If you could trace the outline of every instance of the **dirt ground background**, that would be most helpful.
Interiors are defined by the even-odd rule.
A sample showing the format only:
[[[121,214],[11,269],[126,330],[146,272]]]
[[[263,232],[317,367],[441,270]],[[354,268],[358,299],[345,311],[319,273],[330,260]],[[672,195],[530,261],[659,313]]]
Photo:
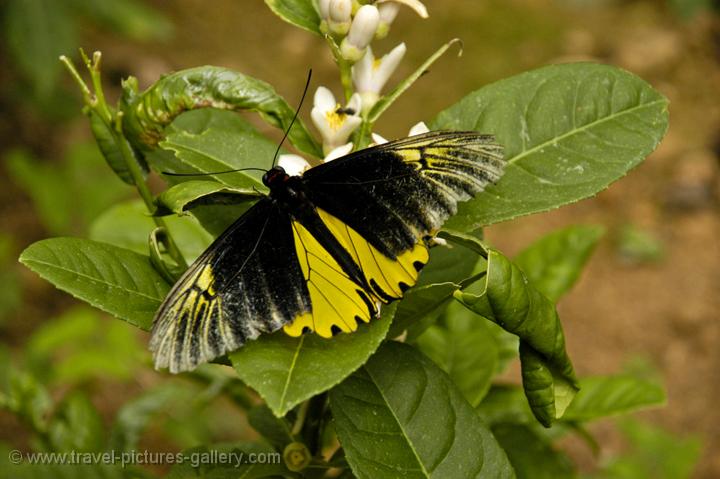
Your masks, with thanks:
[[[617,372],[630,360],[643,357],[661,370],[670,396],[666,407],[645,413],[641,416],[676,433],[702,437],[705,451],[695,477],[720,477],[720,352],[720,321],[720,158],[720,22],[707,13],[686,21],[668,11],[664,2],[658,1],[442,0],[427,0],[431,16],[423,22],[405,10],[378,51],[388,48],[402,38],[409,48],[399,74],[408,73],[443,42],[458,36],[464,41],[463,57],[446,56],[396,104],[380,123],[378,130],[386,138],[401,137],[417,121],[431,119],[438,111],[483,84],[553,62],[589,60],[617,65],[643,77],[670,99],[670,129],[659,149],[642,165],[597,197],[551,212],[496,225],[487,231],[488,239],[511,256],[546,232],[571,224],[599,224],[607,227],[606,235],[577,286],[559,305],[571,356],[580,375]],[[153,2],[176,23],[176,34],[170,43],[147,46],[118,40],[87,27],[84,46],[103,51],[107,66],[117,77],[135,74],[145,86],[165,71],[206,64],[230,67],[273,83],[282,95],[295,99],[310,66],[315,71],[315,82],[339,88],[330,56],[321,41],[276,19],[259,0],[177,0],[171,3]],[[3,117],[0,126],[3,148],[23,144],[50,159],[71,139],[88,135],[83,121],[39,130],[32,119]],[[0,228],[15,236],[18,250],[47,235],[35,217],[31,204],[22,191],[0,172]],[[16,348],[41,320],[72,302],[26,272],[21,275],[33,305],[3,328],[4,339]],[[663,251],[650,260],[627,249],[628,230],[642,233]],[[599,436],[604,456],[623,446],[607,422],[592,427]],[[570,452],[584,465],[592,462],[588,449],[569,444]],[[13,427],[12,421],[0,417],[0,425]]]

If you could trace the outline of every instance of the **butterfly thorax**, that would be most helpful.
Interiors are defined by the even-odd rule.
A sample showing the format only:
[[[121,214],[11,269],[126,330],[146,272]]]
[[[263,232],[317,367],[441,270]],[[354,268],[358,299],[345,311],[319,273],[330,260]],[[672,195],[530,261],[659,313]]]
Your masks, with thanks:
[[[304,216],[300,210],[305,210],[310,206],[305,196],[302,178],[299,176],[289,176],[281,166],[275,166],[264,174],[262,180],[264,184],[270,189],[269,196],[274,202],[284,210],[296,216]]]

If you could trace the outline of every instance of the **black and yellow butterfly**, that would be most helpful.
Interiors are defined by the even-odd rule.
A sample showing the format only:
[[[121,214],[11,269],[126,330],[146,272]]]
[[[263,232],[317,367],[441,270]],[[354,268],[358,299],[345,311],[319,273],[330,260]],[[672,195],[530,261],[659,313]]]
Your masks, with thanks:
[[[471,132],[431,132],[365,149],[313,168],[298,176],[288,176],[281,167],[275,166],[262,177],[270,191],[215,240],[176,283],[156,314],[150,345],[157,369],[167,367],[173,373],[190,369],[242,346],[245,342],[281,329],[295,337],[311,330],[325,338],[339,332],[351,332],[379,315],[379,305],[402,298],[404,291],[415,284],[420,270],[428,260],[428,242],[448,217],[456,212],[458,202],[467,200],[501,177],[503,166],[502,148],[490,136]]]

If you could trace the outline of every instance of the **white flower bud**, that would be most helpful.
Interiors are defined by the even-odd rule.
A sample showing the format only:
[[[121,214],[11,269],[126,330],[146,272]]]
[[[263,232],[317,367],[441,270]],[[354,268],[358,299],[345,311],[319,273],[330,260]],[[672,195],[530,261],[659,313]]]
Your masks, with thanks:
[[[319,0],[318,3],[319,13],[321,18],[325,20],[329,19],[330,17],[330,6],[331,0]]]
[[[378,9],[373,5],[365,5],[360,8],[352,21],[348,35],[341,43],[341,53],[344,58],[353,63],[361,59],[364,54],[366,48],[374,37],[378,27],[380,19]]]
[[[348,33],[351,25],[351,20],[352,4],[351,0],[330,0],[329,11],[329,17],[328,24],[330,31],[338,35],[344,35]]]
[[[376,38],[381,39],[387,36],[390,30],[390,26],[396,17],[400,7],[399,4],[390,2],[378,5],[378,9],[380,16],[380,22],[376,34]]]

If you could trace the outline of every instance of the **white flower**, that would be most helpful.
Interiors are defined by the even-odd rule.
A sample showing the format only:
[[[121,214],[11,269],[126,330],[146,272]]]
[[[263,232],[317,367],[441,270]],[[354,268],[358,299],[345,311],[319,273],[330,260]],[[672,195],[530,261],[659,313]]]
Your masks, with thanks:
[[[343,40],[340,47],[343,58],[353,63],[359,60],[363,57],[365,50],[374,37],[378,27],[380,19],[379,10],[373,5],[363,5],[357,12],[353,19],[347,36]]]
[[[378,100],[383,87],[397,67],[406,52],[406,45],[403,42],[380,59],[375,59],[372,49],[368,47],[366,52],[362,59],[352,67],[352,76],[356,91],[361,95],[363,112],[368,112],[375,104]]]
[[[278,165],[283,168],[288,175],[293,176],[297,176],[301,175],[311,167],[310,163],[303,157],[295,154],[281,154],[278,159]],[[328,162],[349,154],[353,148],[353,143],[349,142],[334,149],[324,157],[323,162]]]
[[[409,131],[408,136],[409,137],[429,132],[430,131],[426,124],[421,121],[413,126]],[[377,133],[373,133],[371,134],[373,141],[370,146],[385,144],[389,141]]]
[[[429,16],[426,8],[423,3],[419,0],[378,0],[377,2],[379,6],[396,4],[402,4],[407,6],[412,9],[422,18],[428,18]],[[391,21],[395,18],[390,11],[386,14],[392,15]],[[395,10],[395,15],[397,14],[397,10]]]
[[[346,155],[352,151],[353,147],[353,143],[349,142],[344,145],[337,147],[328,153],[323,160],[324,162],[328,162]]]
[[[302,157],[298,155],[292,154],[281,154],[278,159],[278,165],[283,168],[288,175],[292,176],[296,176],[301,175],[305,171],[310,168],[310,164]]]
[[[408,136],[413,136],[429,132],[430,131],[426,124],[425,123],[421,121],[411,127]]]
[[[315,93],[314,106],[311,112],[311,117],[323,139],[323,150],[326,155],[336,148],[347,143],[348,139],[353,132],[363,121],[360,117],[361,99],[359,94],[354,94],[344,109],[336,101],[331,91],[324,87],[319,87]]]

